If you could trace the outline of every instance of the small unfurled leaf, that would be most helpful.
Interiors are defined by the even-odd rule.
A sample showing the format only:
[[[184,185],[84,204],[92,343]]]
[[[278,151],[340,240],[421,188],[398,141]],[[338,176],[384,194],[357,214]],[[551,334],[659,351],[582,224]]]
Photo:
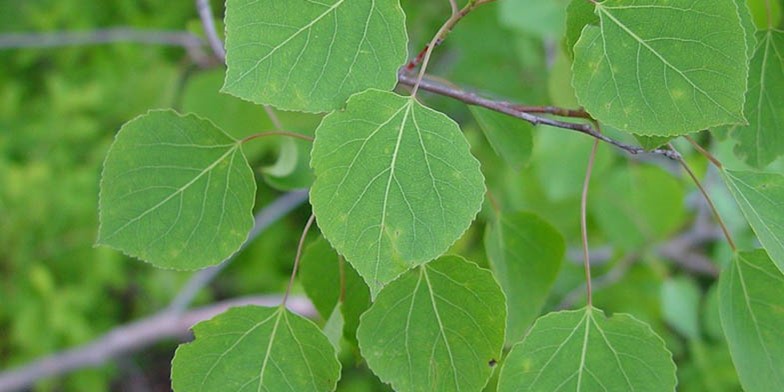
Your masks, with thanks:
[[[726,169],[723,173],[723,177],[727,185],[763,246],[780,270],[784,272],[784,175],[772,173],[733,171]]]
[[[720,314],[723,328],[734,363],[745,391],[750,392],[766,392],[780,389],[784,382],[784,340],[782,340],[782,325],[784,325],[784,309],[781,302],[784,297],[784,276],[763,249],[750,252],[741,252],[737,254],[731,264],[721,275],[719,285]]]
[[[281,109],[314,112],[328,111],[341,107],[350,95],[370,88],[391,89],[396,85],[398,68],[407,60],[407,35],[405,30],[404,15],[398,0],[323,0],[228,0],[226,6],[226,28],[227,74],[222,91],[259,104],[268,104]]]
[[[100,206],[100,226],[97,244],[110,246],[162,268],[190,270],[202,268],[218,263],[238,250],[253,226],[252,212],[256,186],[253,173],[242,152],[240,143],[210,122],[193,115],[182,116],[172,111],[152,111],[125,124],[118,134],[107,155],[101,181]]]
[[[470,153],[468,143],[456,123],[443,114],[423,106],[414,99],[376,90],[370,90],[353,96],[344,111],[334,112],[326,116],[316,132],[311,161],[316,177],[311,193],[311,203],[322,233],[367,282],[373,296],[387,283],[412,267],[425,263],[442,254],[468,228],[481,206],[485,190],[479,163]]]
[[[644,135],[672,136],[694,132],[713,126],[745,123],[743,109],[748,73],[746,38],[737,6],[734,0],[699,1],[688,4],[666,0],[649,0],[630,2],[623,0],[608,0],[594,4],[599,20],[598,25],[586,25],[574,49],[573,82],[580,103],[599,121],[622,130]]]
[[[456,256],[445,256],[407,273],[383,289],[370,309],[362,317],[358,334],[361,352],[373,372],[399,392],[420,391],[482,391],[499,359],[504,341],[504,331],[506,311],[503,293],[490,272]]]
[[[548,223],[537,216],[529,213],[516,213],[503,215],[489,226],[485,232],[484,243],[491,266],[507,297],[508,318],[506,339],[508,343],[515,343],[522,339],[526,331],[539,314],[559,272],[565,251],[564,239],[558,231]]]
[[[549,314],[539,319],[523,341],[515,345],[504,362],[499,379],[498,392],[547,391],[624,391],[653,392],[674,391],[676,383],[676,369],[670,352],[665,348],[664,341],[647,325],[627,314],[615,314],[610,318],[605,317],[601,310],[590,308]]]
[[[334,391],[340,375],[341,364],[337,359],[334,347],[317,326],[310,321],[294,314],[282,307],[270,308],[248,306],[231,309],[212,319],[193,326],[195,340],[178,348],[172,364],[172,386],[175,391],[182,392],[201,391],[205,392],[248,391],[314,392]]]

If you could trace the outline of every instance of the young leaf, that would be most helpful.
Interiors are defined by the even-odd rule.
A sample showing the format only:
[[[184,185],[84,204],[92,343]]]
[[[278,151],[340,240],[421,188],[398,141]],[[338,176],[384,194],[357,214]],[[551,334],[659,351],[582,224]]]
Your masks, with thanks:
[[[771,173],[734,171],[727,170],[723,171],[723,178],[757,236],[759,240],[765,248],[773,261],[781,271],[784,271],[784,208],[784,175]]]
[[[341,267],[338,255],[325,239],[320,238],[308,246],[302,256],[299,275],[307,295],[311,300],[324,319],[331,317],[340,301],[341,293],[341,280],[340,275]],[[369,289],[363,280],[349,264],[342,265],[345,282],[342,306],[339,307],[343,317],[344,323],[343,331],[346,338],[356,344],[356,332],[361,314],[365,312],[371,305]]]
[[[473,106],[469,106],[470,110],[484,134],[493,150],[505,160],[509,165],[518,170],[524,167],[529,162],[533,147],[533,126],[528,123],[507,115],[495,112],[482,108]]]
[[[642,135],[635,135],[635,138],[645,150],[652,150],[660,147],[666,144],[671,141],[673,137],[650,136]]]
[[[106,157],[101,182],[99,214],[101,223],[97,243],[110,246],[162,268],[189,270],[202,268],[218,263],[238,250],[253,225],[252,211],[256,186],[253,173],[242,152],[240,143],[210,122],[193,115],[180,115],[173,111],[152,111],[125,124],[117,135]]]
[[[340,107],[350,95],[369,88],[392,89],[396,83],[397,70],[407,59],[407,41],[403,13],[398,0],[327,0],[323,1],[301,0],[228,0],[226,6],[226,30],[227,72],[223,91],[253,102],[272,105],[281,109],[314,112],[328,111]]]
[[[317,326],[310,321],[294,314],[282,307],[266,308],[255,306],[245,306],[232,309],[210,320],[199,323],[193,327],[195,341],[178,347],[172,365],[172,386],[175,391],[287,391],[294,392],[334,390],[340,375],[341,366],[337,359],[334,347]]]
[[[587,25],[574,49],[573,82],[579,101],[597,120],[619,129],[645,135],[672,136],[701,130],[712,126],[744,123],[743,108],[748,72],[745,35],[734,0],[701,1],[688,4],[676,3],[666,0],[647,0],[631,3],[621,0],[606,0],[594,6],[599,18],[599,26]]]
[[[784,343],[781,332],[784,319],[781,302],[784,297],[784,277],[763,249],[754,251],[737,253],[731,265],[721,274],[719,285],[720,314],[723,328],[733,360],[744,388],[747,392],[764,392],[778,390],[784,383]]]
[[[738,143],[735,148],[735,153],[751,166],[762,169],[775,160],[784,153],[784,31],[772,30],[768,30],[758,33],[759,43],[750,62],[749,88],[745,110],[746,118],[750,121],[748,125],[738,126],[733,129],[731,135]]]
[[[504,214],[486,229],[484,242],[490,264],[507,298],[508,317],[507,328],[507,343],[515,343],[522,339],[531,323],[536,319],[554,283],[560,269],[565,250],[564,239],[554,227],[534,214],[522,213]]]
[[[647,392],[674,391],[676,383],[676,369],[670,353],[665,347],[663,340],[653,332],[649,326],[627,314],[616,314],[607,319],[601,310],[588,307],[580,310],[551,313],[539,319],[523,341],[515,345],[504,362],[499,379],[499,392],[542,391],[570,390],[575,391],[630,391]]]
[[[387,283],[411,267],[422,264],[442,254],[468,227],[481,206],[485,189],[478,161],[471,155],[468,144],[456,123],[443,114],[423,106],[414,99],[376,90],[368,90],[349,99],[346,109],[328,114],[317,130],[311,160],[316,177],[311,193],[311,203],[322,233],[367,282],[373,296]]]
[[[445,256],[407,273],[384,288],[371,308],[362,316],[358,334],[361,351],[369,366],[378,377],[399,392],[418,391],[480,391],[488,381],[495,363],[499,360],[504,341],[504,331],[506,311],[503,293],[490,272],[456,256]]]

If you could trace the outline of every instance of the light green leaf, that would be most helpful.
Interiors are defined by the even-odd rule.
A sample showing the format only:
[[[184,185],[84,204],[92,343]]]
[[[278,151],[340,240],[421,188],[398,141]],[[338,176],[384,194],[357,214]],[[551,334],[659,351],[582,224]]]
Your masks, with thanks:
[[[564,30],[565,10],[568,0],[516,0],[514,1],[503,1],[499,2],[499,17],[502,25],[520,31],[533,34],[543,38],[552,38],[562,35]]]
[[[172,111],[152,111],[125,124],[118,134],[106,157],[101,182],[100,205],[100,226],[97,244],[110,246],[162,268],[193,270],[216,264],[237,251],[246,238],[253,225],[252,211],[256,187],[253,174],[241,150],[241,143],[222,131],[210,122],[193,115],[180,115]]]
[[[285,139],[282,143],[278,159],[273,165],[266,167],[261,170],[267,183],[276,189],[284,191],[307,188],[312,184],[313,178],[313,174],[309,164],[311,146],[310,143],[300,140]]]
[[[195,340],[178,348],[172,363],[172,386],[175,391],[185,392],[200,391],[286,391],[297,392],[334,390],[340,375],[340,366],[334,348],[326,337],[313,322],[294,314],[282,307],[266,308],[255,306],[245,306],[232,309],[210,320],[199,323],[193,327]]]
[[[403,13],[398,0],[322,0],[228,0],[226,6],[226,33],[227,67],[226,80],[222,91],[256,103],[272,105],[281,109],[313,112],[328,111],[340,107],[350,95],[369,88],[392,89],[397,81],[397,70],[407,59],[407,41]]]
[[[470,110],[484,134],[493,150],[515,169],[519,170],[527,164],[531,156],[533,145],[533,126],[529,123],[513,117],[486,109],[473,106],[469,106]]]
[[[699,1],[688,4],[666,0],[647,0],[630,3],[624,0],[607,0],[596,4],[595,11],[599,17],[599,26],[586,25],[575,48],[573,83],[580,103],[598,120],[619,129],[643,135],[673,136],[697,131],[717,125],[744,123],[743,108],[748,72],[745,35],[734,0]]]
[[[772,173],[733,171],[726,169],[723,173],[724,180],[760,241],[767,251],[773,261],[781,271],[784,271],[784,175]]]
[[[676,369],[669,351],[665,348],[664,341],[652,331],[649,326],[626,314],[616,314],[609,318],[605,317],[602,310],[590,308],[549,314],[539,319],[523,341],[514,346],[504,363],[499,380],[499,392],[543,391],[624,391],[651,392],[674,391],[676,383]]]
[[[356,330],[359,324],[360,315],[366,311],[371,305],[369,289],[363,280],[351,266],[344,263],[325,239],[320,238],[307,246],[302,256],[299,275],[306,293],[322,316],[326,318],[334,317],[334,310],[340,301],[341,293],[341,279],[340,274],[342,269],[344,276],[345,287],[343,291],[343,301],[340,307],[344,322],[344,336],[356,345]]]
[[[779,390],[784,383],[784,340],[782,340],[782,325],[784,325],[784,313],[782,306],[784,295],[784,276],[776,267],[764,250],[756,250],[752,252],[739,252],[730,266],[721,275],[719,285],[720,312],[723,330],[727,339],[732,357],[744,389],[749,392],[763,392]]]
[[[382,290],[372,307],[362,317],[358,334],[361,351],[369,366],[378,377],[399,392],[418,391],[480,391],[488,381],[495,363],[499,360],[504,341],[504,330],[506,311],[503,293],[490,272],[456,256],[445,256],[409,272],[390,284]]]
[[[560,233],[547,222],[532,213],[522,213],[505,214],[488,226],[485,233],[484,242],[490,264],[507,298],[508,317],[507,324],[507,343],[515,343],[522,339],[532,322],[538,317],[559,272],[565,251],[565,242]]]
[[[373,296],[387,283],[411,267],[425,263],[442,254],[468,227],[481,206],[485,189],[478,162],[470,153],[468,144],[456,123],[444,115],[422,105],[414,99],[376,90],[370,90],[351,97],[345,110],[332,113],[326,116],[316,132],[311,161],[316,177],[311,193],[311,203],[322,233],[367,282]]]
[[[661,293],[662,315],[664,320],[678,332],[684,336],[692,340],[697,340],[700,338],[699,315],[699,309],[701,297],[701,292],[699,287],[695,281],[687,276],[680,276],[682,277],[670,278],[663,282],[661,289]]]
[[[754,23],[758,29],[767,29],[771,27],[779,27],[781,24],[783,14],[782,9],[784,6],[780,0],[746,0],[748,4],[748,7],[753,17]]]
[[[784,154],[784,31],[770,30],[758,33],[758,45],[750,62],[749,88],[745,110],[746,118],[750,121],[748,125],[734,127],[731,134],[738,143],[735,148],[735,153],[751,166],[762,169]]]
[[[340,345],[344,330],[345,322],[343,315],[341,303],[337,303],[326,322],[323,328],[323,332],[334,348],[336,352],[340,352]]]
[[[757,46],[756,29],[746,0],[734,0],[738,11],[741,25],[744,31],[744,36],[746,40],[746,47],[747,59],[751,59]]]

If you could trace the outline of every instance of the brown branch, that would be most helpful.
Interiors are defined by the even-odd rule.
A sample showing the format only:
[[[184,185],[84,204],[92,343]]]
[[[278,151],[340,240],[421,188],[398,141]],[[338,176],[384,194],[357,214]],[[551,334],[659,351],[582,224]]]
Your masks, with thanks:
[[[281,303],[282,297],[278,295],[239,298],[225,301],[183,313],[172,311],[165,311],[138,321],[116,327],[104,335],[86,344],[48,356],[29,364],[0,373],[0,392],[6,392],[20,390],[30,386],[40,379],[62,375],[83,368],[103,365],[106,361],[141,350],[164,340],[171,339],[188,340],[190,327],[199,322],[216,316],[232,307],[250,305],[273,307]],[[316,313],[310,301],[303,297],[290,297],[286,305],[290,310],[306,317],[315,317]]]
[[[420,82],[420,89],[426,91],[451,98],[474,106],[478,106],[524,120],[534,125],[547,125],[558,128],[570,130],[585,134],[621,149],[633,155],[648,153],[662,155],[677,161],[681,155],[671,149],[657,149],[649,151],[637,146],[629,145],[606,136],[600,133],[592,125],[562,121],[536,115],[515,109],[514,105],[504,101],[498,101],[482,97],[475,93],[450,86],[425,78]],[[408,86],[414,86],[418,80],[414,76],[402,72],[398,74],[398,83]]]

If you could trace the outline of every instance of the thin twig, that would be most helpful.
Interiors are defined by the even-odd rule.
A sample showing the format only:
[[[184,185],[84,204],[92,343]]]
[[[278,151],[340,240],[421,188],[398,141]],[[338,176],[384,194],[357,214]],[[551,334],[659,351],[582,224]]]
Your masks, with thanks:
[[[521,119],[535,125],[547,125],[558,128],[570,130],[585,134],[619,148],[633,155],[646,153],[662,155],[673,160],[678,160],[680,156],[677,152],[667,149],[656,149],[648,151],[640,147],[626,144],[606,136],[595,130],[590,124],[566,122],[540,116],[517,110],[507,102],[489,99],[472,92],[449,86],[424,78],[420,83],[420,89],[436,94],[452,98],[470,105],[478,106]],[[397,75],[401,85],[414,86],[417,78],[402,72]]]
[[[590,254],[588,245],[587,222],[587,200],[591,176],[599,144],[599,140],[595,140],[590,154],[583,186],[581,199],[580,220],[582,240],[586,286],[587,305],[592,307],[592,289],[590,263]]]
[[[723,166],[719,160],[712,154],[700,145],[694,140],[690,136],[686,135],[685,137],[692,145],[698,152],[704,156],[719,169],[723,169]]]
[[[183,313],[168,310],[128,324],[115,327],[107,333],[83,345],[44,357],[29,364],[0,373],[0,392],[17,391],[29,387],[39,380],[62,375],[82,368],[100,366],[114,358],[144,349],[164,340],[173,339],[184,340],[188,338],[191,326],[201,321],[209,319],[233,307],[251,305],[272,307],[280,304],[281,295],[238,298],[221,302]],[[316,312],[311,302],[306,297],[291,297],[286,305],[290,310],[306,317],[315,317]]]
[[[437,45],[444,41],[455,26],[467,15],[479,6],[494,0],[469,0],[465,7],[455,12],[456,4],[454,4],[453,12],[450,17],[441,27],[426,47],[421,66],[411,93],[411,97],[416,97],[419,88],[428,66],[433,51]]]
[[[208,43],[215,57],[221,61],[221,63],[225,63],[226,59],[226,52],[223,43],[217,33],[213,18],[213,14],[208,0],[196,0],[196,7],[201,21],[204,28]]]
[[[289,283],[287,287],[280,306],[285,306],[287,300],[294,283],[295,278],[297,273],[306,237],[310,228],[315,220],[315,215],[311,214],[304,228],[299,241],[295,258],[290,279]]]
[[[707,202],[708,204],[730,247],[733,251],[737,251],[737,248],[727,227],[717,210],[711,198],[695,174],[682,157],[679,161],[681,165],[693,181]],[[673,144],[669,143],[670,148],[675,151]]]
[[[246,240],[236,253],[217,265],[200,271],[194,274],[192,278],[188,281],[170,303],[167,309],[176,312],[182,312],[188,308],[197,294],[206,286],[215,279],[219,273],[258,236],[273,224],[307,201],[309,192],[305,190],[290,192],[279,197],[258,212],[255,216],[255,223]]]

